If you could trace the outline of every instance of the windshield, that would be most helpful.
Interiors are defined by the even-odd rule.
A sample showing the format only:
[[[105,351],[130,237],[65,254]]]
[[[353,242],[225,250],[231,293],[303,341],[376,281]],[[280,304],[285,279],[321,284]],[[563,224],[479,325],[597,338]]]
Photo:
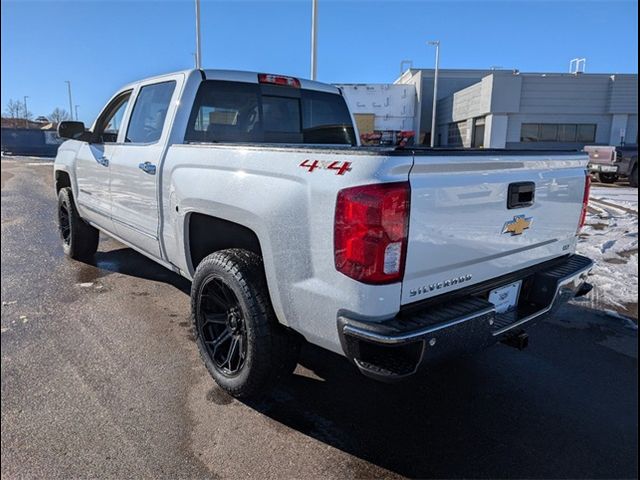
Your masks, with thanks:
[[[343,97],[337,94],[280,86],[210,80],[202,82],[199,88],[190,117],[185,137],[185,142],[226,143],[270,143],[356,145],[355,134],[348,109]]]

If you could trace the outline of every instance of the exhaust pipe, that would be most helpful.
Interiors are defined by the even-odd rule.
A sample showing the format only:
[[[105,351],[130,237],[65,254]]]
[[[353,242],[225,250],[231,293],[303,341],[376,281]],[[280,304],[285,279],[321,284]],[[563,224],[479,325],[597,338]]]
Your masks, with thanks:
[[[501,340],[501,344],[502,343],[506,345],[517,349],[521,351],[528,347],[529,339],[527,332],[521,331],[521,332],[511,335]]]
[[[592,284],[585,282],[580,285],[580,286],[575,294],[575,298],[577,298],[585,296],[590,293],[593,289],[594,288]]]

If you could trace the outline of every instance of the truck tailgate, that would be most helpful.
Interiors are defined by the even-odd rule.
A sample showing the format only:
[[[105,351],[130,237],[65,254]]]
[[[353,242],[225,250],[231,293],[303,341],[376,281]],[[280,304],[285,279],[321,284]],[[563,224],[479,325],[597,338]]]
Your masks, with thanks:
[[[488,280],[573,252],[583,203],[587,155],[578,153],[540,154],[517,154],[449,155],[418,154],[414,158],[414,165],[410,173],[411,201],[407,256],[402,293],[402,304],[415,302]],[[535,187],[535,196],[531,205],[520,205],[513,199],[508,205],[511,185],[511,193],[525,192],[521,199],[526,200],[528,189]]]

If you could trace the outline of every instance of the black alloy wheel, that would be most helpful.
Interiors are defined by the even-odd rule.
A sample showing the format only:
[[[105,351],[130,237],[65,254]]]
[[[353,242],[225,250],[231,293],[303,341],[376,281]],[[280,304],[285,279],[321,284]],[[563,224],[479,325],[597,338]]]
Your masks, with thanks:
[[[224,375],[230,377],[236,376],[241,370],[247,357],[247,337],[246,324],[238,301],[234,293],[219,278],[211,277],[202,283],[198,316],[198,328],[200,336],[206,348],[208,354],[217,370]]]
[[[285,376],[293,372],[297,363],[301,340],[298,336],[279,323],[270,301],[262,258],[255,253],[241,249],[226,249],[212,253],[199,262],[194,275],[191,291],[191,316],[195,340],[206,368],[219,386],[232,396],[240,398],[256,397],[263,393]]]

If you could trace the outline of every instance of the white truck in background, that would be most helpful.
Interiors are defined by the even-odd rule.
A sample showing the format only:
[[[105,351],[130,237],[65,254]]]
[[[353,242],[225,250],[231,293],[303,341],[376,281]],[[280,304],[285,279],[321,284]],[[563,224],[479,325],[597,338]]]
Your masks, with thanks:
[[[391,382],[414,374],[423,366],[501,341],[522,348],[527,344],[524,330],[570,297],[587,293],[590,287],[584,280],[593,262],[575,254],[578,232],[584,223],[589,187],[584,153],[360,147],[351,116],[340,90],[330,85],[278,75],[212,70],[190,70],[139,81],[122,88],[112,98],[89,130],[80,122],[61,122],[58,133],[67,140],[59,149],[54,165],[59,225],[64,251],[74,259],[89,259],[96,252],[100,230],[190,280],[193,328],[202,357],[215,382],[234,396],[254,396],[295,367],[301,339],[348,357],[364,375]]]

